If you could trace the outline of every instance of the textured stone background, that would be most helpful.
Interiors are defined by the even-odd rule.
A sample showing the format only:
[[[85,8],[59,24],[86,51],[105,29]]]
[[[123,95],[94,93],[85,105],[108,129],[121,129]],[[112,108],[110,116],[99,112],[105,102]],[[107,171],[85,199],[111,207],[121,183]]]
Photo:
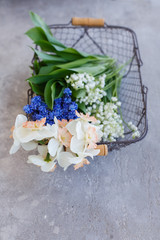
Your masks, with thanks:
[[[30,0],[0,0],[0,100],[0,127],[1,131],[0,154],[0,240],[87,240],[107,240],[111,239],[118,240],[160,240],[160,234],[160,148],[159,144],[160,140],[159,120],[160,116],[160,84],[159,80],[160,72],[159,62],[160,58],[160,0],[154,0],[94,0],[83,0],[79,1],[65,0],[34,1]],[[10,127],[13,125],[16,115],[22,111],[22,107],[26,104],[26,95],[27,85],[24,80],[30,75],[29,66],[32,54],[28,46],[32,43],[24,34],[32,25],[28,15],[29,9],[39,14],[49,23],[66,23],[74,16],[104,17],[109,24],[125,25],[135,30],[137,34],[144,66],[142,68],[143,83],[149,87],[148,104],[149,131],[147,136],[143,141],[116,152],[111,152],[107,158],[95,158],[91,165],[75,172],[71,167],[65,172],[59,168],[52,174],[41,173],[39,168],[26,164],[27,154],[23,150],[12,156],[8,154],[12,141],[8,139]]]

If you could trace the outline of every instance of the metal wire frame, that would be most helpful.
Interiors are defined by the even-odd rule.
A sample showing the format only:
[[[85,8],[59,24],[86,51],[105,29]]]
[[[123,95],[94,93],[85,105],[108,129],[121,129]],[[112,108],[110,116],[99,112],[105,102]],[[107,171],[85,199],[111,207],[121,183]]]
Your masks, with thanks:
[[[105,23],[104,27],[100,27],[72,26],[71,21],[67,24],[58,24],[48,25],[53,32],[54,36],[64,44],[69,47],[73,47],[85,52],[95,54],[107,55],[111,57],[116,59],[118,64],[123,64],[130,60],[130,63],[126,69],[125,73],[123,75],[119,94],[119,98],[122,103],[121,109],[123,117],[126,122],[131,121],[137,126],[140,132],[140,137],[132,139],[132,132],[125,126],[125,135],[124,139],[120,138],[115,142],[102,141],[97,144],[107,144],[110,151],[123,147],[141,140],[146,136],[148,130],[147,113],[147,94],[148,88],[142,84],[141,70],[140,69],[143,64],[140,54],[137,38],[135,32],[129,28],[125,27],[109,25]],[[29,104],[32,97],[33,97],[33,93],[30,88],[28,91],[28,102]],[[32,60],[32,65],[35,58],[35,54]]]

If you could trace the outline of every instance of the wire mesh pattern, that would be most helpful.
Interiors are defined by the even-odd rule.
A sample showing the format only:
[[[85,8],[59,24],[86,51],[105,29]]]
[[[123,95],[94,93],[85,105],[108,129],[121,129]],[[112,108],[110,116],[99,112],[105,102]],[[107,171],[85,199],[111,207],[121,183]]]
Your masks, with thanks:
[[[146,110],[147,98],[147,88],[142,83],[140,68],[143,63],[140,57],[139,49],[137,40],[136,35],[131,29],[124,27],[104,25],[104,27],[82,27],[72,26],[70,22],[69,24],[53,25],[49,25],[53,33],[54,37],[61,41],[64,44],[69,47],[73,47],[81,51],[92,54],[96,54],[107,55],[112,58],[116,59],[118,66],[129,62],[123,74],[123,76],[119,93],[119,99],[122,103],[121,107],[123,118],[126,122],[132,121],[134,125],[137,126],[140,133],[140,137],[132,140],[132,134],[125,125],[125,138],[120,138],[115,142],[102,142],[108,145],[109,150],[118,149],[125,146],[138,141],[145,137],[148,129],[147,122]],[[30,89],[28,92],[28,99],[29,103],[33,94]]]

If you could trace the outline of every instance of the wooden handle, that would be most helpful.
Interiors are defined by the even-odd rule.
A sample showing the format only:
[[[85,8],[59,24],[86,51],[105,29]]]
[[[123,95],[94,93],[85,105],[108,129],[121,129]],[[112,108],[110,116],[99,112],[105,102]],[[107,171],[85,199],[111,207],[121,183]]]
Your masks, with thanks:
[[[107,145],[103,144],[104,145],[97,145],[97,148],[95,149],[100,149],[100,151],[98,155],[99,156],[104,156],[108,155],[108,149]]]
[[[88,18],[83,18],[73,17],[72,20],[72,25],[84,26],[97,27],[103,27],[104,25],[104,19]]]

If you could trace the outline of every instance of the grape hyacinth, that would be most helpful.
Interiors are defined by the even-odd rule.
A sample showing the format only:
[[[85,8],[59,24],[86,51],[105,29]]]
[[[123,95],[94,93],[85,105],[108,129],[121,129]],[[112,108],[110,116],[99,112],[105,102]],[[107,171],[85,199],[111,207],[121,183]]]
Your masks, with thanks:
[[[54,100],[54,105],[53,110],[49,109],[47,105],[42,99],[40,96],[34,96],[31,100],[31,104],[29,105],[28,103],[27,105],[23,107],[24,112],[29,115],[30,115],[30,117],[33,121],[40,120],[43,118],[46,118],[46,125],[47,123],[51,125],[54,124],[54,118],[55,116],[58,120],[67,119],[65,120],[76,119],[77,117],[74,111],[78,110],[78,104],[71,100],[72,92],[69,88],[66,88],[63,93],[63,97],[62,98],[58,98]]]

